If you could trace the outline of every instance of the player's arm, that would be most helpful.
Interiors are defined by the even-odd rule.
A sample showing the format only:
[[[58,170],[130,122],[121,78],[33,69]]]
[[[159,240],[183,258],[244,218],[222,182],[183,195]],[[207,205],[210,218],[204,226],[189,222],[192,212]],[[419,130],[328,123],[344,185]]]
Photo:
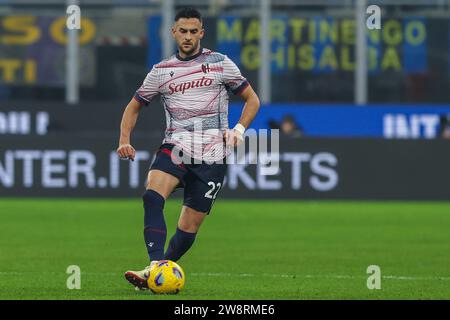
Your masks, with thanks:
[[[260,106],[260,102],[258,96],[250,85],[247,86],[242,92],[238,94],[245,102],[240,119],[236,125],[233,129],[226,133],[225,137],[227,142],[233,146],[236,146],[243,142],[243,136],[246,128],[248,128],[255,117],[258,111]]]
[[[258,111],[260,106],[260,102],[258,96],[249,84],[246,89],[244,89],[242,93],[238,94],[245,102],[245,104],[240,118],[238,124],[242,125],[244,128],[248,128],[255,117]]]
[[[147,75],[142,85],[136,92],[134,96],[128,104],[124,111],[121,122],[120,131],[119,146],[117,150],[118,155],[122,158],[127,158],[134,161],[136,150],[132,147],[130,142],[132,130],[134,129],[139,113],[143,106],[148,104],[155,95],[159,94],[158,90],[157,71],[154,66]]]
[[[245,131],[249,126],[259,110],[260,103],[258,97],[248,82],[245,77],[243,77],[239,69],[234,62],[230,60],[227,56],[225,56],[222,64],[223,66],[222,81],[228,89],[236,95],[240,96],[245,102],[245,104],[239,121],[233,129],[225,131],[224,136],[227,145],[236,146],[240,144],[243,140],[243,136]]]
[[[130,142],[131,133],[134,128],[140,111],[142,106],[134,97],[128,104],[124,111],[120,127],[120,131],[119,146],[117,150],[118,155],[122,158],[127,158],[133,161],[135,157],[136,151],[132,146]]]

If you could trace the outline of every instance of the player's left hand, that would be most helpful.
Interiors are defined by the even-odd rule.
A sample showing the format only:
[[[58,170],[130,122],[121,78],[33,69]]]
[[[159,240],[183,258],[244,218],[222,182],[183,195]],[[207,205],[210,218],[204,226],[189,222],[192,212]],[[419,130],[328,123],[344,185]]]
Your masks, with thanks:
[[[243,142],[244,138],[242,134],[242,133],[235,129],[229,129],[224,132],[224,137],[226,145],[226,146],[230,146],[233,147],[238,146]]]

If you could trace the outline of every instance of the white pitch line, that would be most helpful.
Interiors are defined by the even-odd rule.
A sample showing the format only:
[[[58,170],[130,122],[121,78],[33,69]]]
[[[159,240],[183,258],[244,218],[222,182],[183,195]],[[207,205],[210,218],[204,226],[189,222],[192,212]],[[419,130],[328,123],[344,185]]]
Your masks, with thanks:
[[[263,273],[259,274],[245,273],[189,273],[188,276],[201,277],[255,277],[278,278],[316,278],[321,279],[325,278],[332,279],[367,279],[367,276],[341,275],[306,275],[296,274],[298,275],[290,274],[275,274]],[[445,277],[437,276],[433,277],[409,276],[384,275],[380,277],[384,279],[395,280],[420,281],[450,281],[450,277]],[[0,272],[0,276],[21,276],[37,274],[40,276],[47,275],[60,275],[65,272],[31,272]],[[97,276],[101,275],[106,276],[122,276],[124,273],[106,272],[85,272],[81,271],[81,275],[93,275]]]
[[[199,276],[222,277],[261,277],[284,278],[320,278],[343,279],[366,279],[367,276],[338,275],[305,275],[283,274],[269,274],[265,273],[261,274],[251,274],[245,273],[241,274],[225,273],[191,273],[190,276]],[[440,280],[445,281],[450,281],[450,277],[439,277],[441,276],[433,277],[421,277],[405,276],[385,275],[380,278],[387,279],[395,280],[430,281],[436,281]]]

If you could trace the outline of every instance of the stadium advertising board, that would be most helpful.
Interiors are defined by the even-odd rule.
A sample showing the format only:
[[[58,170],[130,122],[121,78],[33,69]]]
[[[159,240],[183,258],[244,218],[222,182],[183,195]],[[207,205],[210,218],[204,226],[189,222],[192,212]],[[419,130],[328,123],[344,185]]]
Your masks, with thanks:
[[[270,34],[272,41],[272,72],[293,71],[308,71],[316,73],[327,73],[340,70],[354,72],[355,66],[352,50],[355,43],[356,21],[350,18],[316,17],[298,17],[276,16],[271,19]],[[377,73],[391,69],[408,73],[424,72],[427,68],[426,59],[427,21],[423,18],[410,18],[406,19],[389,19],[383,22],[383,29],[368,30],[369,50],[369,72]],[[226,52],[246,70],[256,70],[260,68],[259,52],[260,22],[258,18],[245,18],[233,16],[218,17],[216,24],[216,30],[218,50]]]
[[[355,72],[355,63],[353,53],[356,30],[356,22],[353,18],[313,17],[299,17],[275,16],[271,19],[270,28],[270,34],[272,45],[272,71],[276,73],[299,72],[326,73],[341,71]],[[383,22],[383,27],[380,31],[376,29],[368,31],[369,51],[369,71],[374,74],[389,70],[401,71],[407,74],[427,71],[427,52],[426,48],[427,38],[427,19],[418,17],[402,19],[389,19]],[[260,37],[260,22],[258,17],[250,18],[234,16],[223,16],[216,18],[206,18],[204,23],[215,41],[215,49],[226,54],[244,70],[249,71],[257,71],[260,67],[259,41]],[[161,57],[160,53],[161,47],[157,45],[149,51],[149,64],[158,63]],[[160,27],[161,21],[160,16],[152,16],[149,21],[149,29],[154,30]],[[148,35],[156,39],[160,34],[152,32]],[[205,42],[213,44],[209,39],[205,38]],[[160,43],[160,41],[151,41],[151,43]]]
[[[409,105],[374,105],[363,107],[356,107],[352,105],[279,104],[278,104],[274,104],[261,107],[251,126],[254,129],[270,129],[269,123],[274,121],[279,123],[285,115],[293,115],[297,124],[301,128],[305,137],[321,138],[326,137],[349,137],[400,139],[433,139],[439,137],[440,125],[440,117],[450,114],[450,106],[424,105],[419,106]],[[0,103],[0,135],[44,135],[48,133],[85,132],[117,132],[120,124],[122,109],[126,102],[120,103],[86,103],[76,106],[69,106],[59,103],[33,102],[12,102]],[[139,121],[136,127],[136,132],[147,137],[152,136],[161,137],[165,127],[164,112],[156,98],[153,104],[141,112]],[[231,104],[229,108],[229,124],[237,123],[242,111],[242,104]]]
[[[272,101],[282,102],[299,101],[323,101],[348,102],[353,100],[355,57],[354,51],[355,35],[355,22],[352,17],[337,17],[325,16],[307,17],[298,13],[291,16],[274,16],[270,25],[272,42]],[[370,100],[380,102],[399,101],[404,102],[449,101],[448,90],[450,67],[449,59],[450,25],[449,19],[411,16],[402,18],[384,15],[382,30],[371,30],[368,34],[369,52],[368,63],[370,77],[369,86]],[[82,96],[94,99],[108,99],[129,96],[142,81],[150,67],[162,59],[162,43],[160,38],[161,16],[152,16],[148,18],[146,42],[141,20],[120,22],[128,27],[120,32],[105,19],[94,15],[81,19],[80,41],[81,83],[84,89]],[[0,16],[0,84],[5,87],[0,89],[0,96],[21,99],[21,93],[15,89],[25,87],[39,97],[39,89],[45,90],[46,94],[60,96],[65,80],[65,44],[67,40],[64,30],[65,16],[55,17],[36,14]],[[202,42],[205,47],[225,53],[237,63],[245,76],[257,87],[259,63],[259,22],[257,17],[219,16],[205,18],[206,35]],[[295,91],[285,83],[297,84]]]
[[[14,15],[12,16],[0,16],[0,83],[7,85],[14,85],[64,87],[65,81],[65,73],[64,69],[65,61],[67,37],[66,32],[66,16],[56,17],[29,15]],[[83,86],[92,86],[95,81],[96,62],[94,41],[96,33],[96,26],[92,19],[82,17],[81,22],[81,31],[79,36],[80,50],[80,79]]]
[[[229,167],[222,195],[227,198],[318,199],[419,199],[450,200],[450,193],[448,189],[450,154],[449,141],[435,140],[395,140],[361,139],[354,140],[320,139],[285,140],[281,141],[278,157],[279,165],[276,171],[267,174],[267,165],[260,161],[256,164],[236,164]],[[0,196],[7,197],[37,196],[76,197],[124,197],[140,195],[143,191],[147,169],[161,140],[141,138],[135,138],[133,143],[138,152],[135,162],[119,160],[116,154],[116,137],[61,135],[48,135],[40,138],[19,136],[3,137],[0,152]],[[259,157],[268,156],[260,153]]]
[[[272,89],[272,100],[278,102],[301,101],[324,101],[347,102],[352,100],[354,85],[356,22],[353,17],[313,16],[293,15],[273,15],[270,25],[271,51]],[[399,17],[393,16],[383,16],[382,29],[367,30],[368,49],[369,93],[379,101],[440,101],[445,95],[442,90],[437,90],[427,83],[426,79],[429,78],[436,82],[448,83],[450,64],[448,60],[448,43],[442,39],[450,39],[446,34],[449,29],[449,20],[414,16]],[[202,43],[206,47],[226,54],[239,66],[243,74],[253,83],[257,83],[260,66],[259,44],[260,34],[260,22],[258,17],[226,16],[203,19],[207,33]],[[161,60],[160,34],[154,30],[159,30],[161,23],[160,16],[151,16],[148,23],[149,43],[156,44],[149,47],[147,60],[149,67]],[[294,90],[285,83],[296,83],[298,90]]]
[[[252,124],[253,129],[267,129],[271,121],[280,122],[284,115],[292,115],[296,120],[297,125],[301,127],[305,136],[310,137],[365,137],[409,139],[416,139],[420,138],[431,139],[439,137],[440,123],[440,118],[450,114],[450,106],[424,105],[373,105],[367,106],[343,105],[313,105],[303,104],[299,105],[277,104],[263,106]],[[238,121],[241,111],[241,105],[231,105],[229,114],[230,124]]]

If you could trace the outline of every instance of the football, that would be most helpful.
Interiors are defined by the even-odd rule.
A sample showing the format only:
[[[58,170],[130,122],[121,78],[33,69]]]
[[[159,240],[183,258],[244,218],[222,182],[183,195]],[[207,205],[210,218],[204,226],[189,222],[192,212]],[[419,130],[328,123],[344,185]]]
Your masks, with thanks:
[[[185,283],[185,275],[183,269],[176,263],[172,261],[168,260],[161,260],[150,269],[150,275],[148,279],[148,286],[150,290],[154,293],[159,294],[176,294],[180,292],[183,288]]]

